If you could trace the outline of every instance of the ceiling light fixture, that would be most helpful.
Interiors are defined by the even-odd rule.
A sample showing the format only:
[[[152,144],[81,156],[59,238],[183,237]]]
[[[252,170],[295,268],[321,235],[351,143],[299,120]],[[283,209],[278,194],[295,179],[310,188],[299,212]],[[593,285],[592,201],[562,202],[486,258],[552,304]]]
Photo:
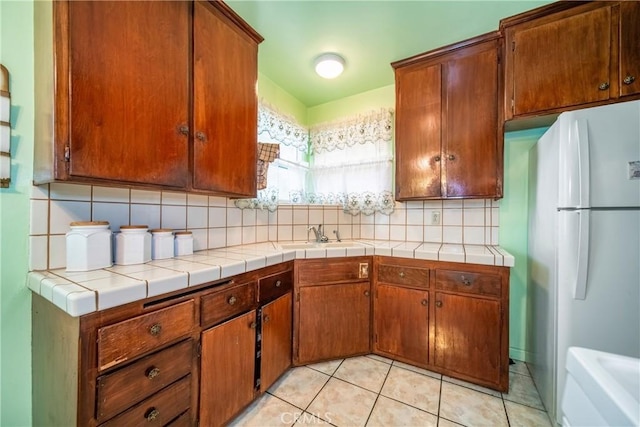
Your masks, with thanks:
[[[332,79],[338,76],[342,73],[344,69],[345,61],[340,55],[333,53],[326,53],[317,57],[314,62],[315,68],[316,73],[322,77],[328,79]]]

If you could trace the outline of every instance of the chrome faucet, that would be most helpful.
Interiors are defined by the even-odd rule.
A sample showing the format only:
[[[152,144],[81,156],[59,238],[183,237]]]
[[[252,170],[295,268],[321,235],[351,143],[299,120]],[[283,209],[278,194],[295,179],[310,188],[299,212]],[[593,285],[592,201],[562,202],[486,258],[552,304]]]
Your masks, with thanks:
[[[322,224],[319,224],[317,228],[313,226],[309,227],[307,231],[313,231],[315,236],[315,241],[318,243],[325,243],[329,241],[328,237],[323,234],[323,232],[322,228],[323,228]]]

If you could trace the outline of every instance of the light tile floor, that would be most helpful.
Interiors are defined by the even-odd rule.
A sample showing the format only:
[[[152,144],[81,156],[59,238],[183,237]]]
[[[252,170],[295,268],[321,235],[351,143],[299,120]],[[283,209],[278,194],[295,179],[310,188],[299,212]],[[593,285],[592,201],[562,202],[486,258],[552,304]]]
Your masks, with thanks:
[[[368,426],[394,427],[399,426],[433,427],[476,426],[551,426],[550,422],[525,364],[520,362],[510,366],[510,384],[509,393],[502,393],[375,355],[368,355],[310,365],[291,369],[260,398],[250,406],[232,422],[231,426],[250,426],[254,427],[320,425],[343,427]]]

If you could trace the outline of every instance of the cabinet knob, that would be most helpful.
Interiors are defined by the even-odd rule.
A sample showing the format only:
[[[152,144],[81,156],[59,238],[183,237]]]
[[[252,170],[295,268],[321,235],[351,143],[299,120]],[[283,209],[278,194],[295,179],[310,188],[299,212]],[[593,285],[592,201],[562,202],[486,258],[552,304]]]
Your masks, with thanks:
[[[632,84],[635,80],[635,76],[628,75],[623,79],[623,83],[627,85],[628,85]]]
[[[282,282],[279,280],[278,279],[275,283],[275,287],[278,288],[281,286]]]
[[[369,290],[365,290],[364,292],[364,296],[368,297],[370,296],[370,292]]]
[[[609,86],[609,82],[602,82],[598,87],[599,90],[603,91],[608,89],[610,85]]]
[[[448,156],[448,160],[453,161],[456,159],[455,155],[451,154],[449,155]]]
[[[233,305],[237,302],[237,298],[236,297],[232,295],[233,296],[230,296],[227,300],[227,301],[229,305]]]
[[[442,305],[442,301],[436,301],[435,305],[439,308],[442,307],[443,303]]]
[[[158,410],[154,407],[152,407],[145,413],[145,417],[148,422],[151,422],[158,418],[160,414]]]
[[[436,162],[440,162],[441,158],[438,154],[437,156],[434,157],[434,161]]]
[[[423,299],[421,302],[422,307],[423,306],[427,306],[428,305],[428,301],[427,299]]]
[[[263,319],[263,323],[265,323],[265,324],[269,322],[270,320],[270,316],[266,315],[265,315]]]
[[[470,286],[471,285],[471,281],[463,275],[461,277],[462,284],[466,286]]]
[[[149,332],[152,336],[158,336],[161,332],[162,328],[160,324],[156,323],[150,327]]]
[[[405,274],[402,270],[399,274],[400,277],[403,278],[405,277]]]
[[[207,137],[206,136],[203,132],[199,131],[195,134],[196,139],[197,139],[202,142],[206,142],[207,141]]]
[[[189,132],[189,127],[186,125],[182,125],[178,127],[178,131],[183,135],[188,136]]]
[[[146,377],[150,380],[151,380],[158,376],[160,372],[160,369],[154,366],[151,366],[146,372]]]
[[[251,329],[256,329],[257,327],[257,323],[254,321],[255,322],[251,322],[249,326],[250,328]]]

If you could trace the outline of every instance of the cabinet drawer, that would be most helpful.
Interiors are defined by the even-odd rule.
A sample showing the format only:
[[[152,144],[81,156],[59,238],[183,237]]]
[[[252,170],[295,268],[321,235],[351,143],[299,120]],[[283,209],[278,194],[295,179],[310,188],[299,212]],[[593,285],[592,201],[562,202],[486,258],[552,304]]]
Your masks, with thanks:
[[[97,418],[99,422],[107,419],[119,413],[138,401],[143,399],[190,373],[191,369],[193,341],[188,340],[146,357],[132,364],[107,375],[99,377],[97,381]]]
[[[252,309],[256,306],[256,289],[255,282],[251,282],[229,288],[222,291],[210,294],[201,298],[201,324],[205,326],[217,323]]]
[[[98,369],[103,370],[160,347],[170,342],[189,335],[195,326],[194,301],[190,300],[170,307],[146,314],[118,323],[100,328],[98,332]]]
[[[500,296],[501,292],[501,280],[499,276],[482,273],[475,273],[462,271],[442,270],[436,270],[436,288],[440,290],[471,293],[485,295]]]
[[[166,426],[169,427],[190,427],[192,426],[191,419],[191,412],[192,411],[188,410],[177,418],[175,419]]]
[[[299,285],[311,285],[332,284],[348,282],[368,280],[371,270],[371,258],[325,258],[325,259],[302,261],[298,264],[298,275],[297,280]]]
[[[105,427],[137,426],[153,422],[151,425],[155,425],[162,426],[167,424],[179,415],[189,409],[191,397],[191,377],[190,375],[171,386],[161,391],[140,403],[122,414],[101,425]]]
[[[292,271],[287,271],[281,273],[266,277],[259,280],[259,302],[264,303],[274,300],[280,296],[290,292],[292,287]]]
[[[425,268],[408,267],[404,266],[381,264],[378,268],[378,274],[377,276],[378,282],[382,282],[394,284],[418,286],[426,288],[429,283],[429,270]]]

